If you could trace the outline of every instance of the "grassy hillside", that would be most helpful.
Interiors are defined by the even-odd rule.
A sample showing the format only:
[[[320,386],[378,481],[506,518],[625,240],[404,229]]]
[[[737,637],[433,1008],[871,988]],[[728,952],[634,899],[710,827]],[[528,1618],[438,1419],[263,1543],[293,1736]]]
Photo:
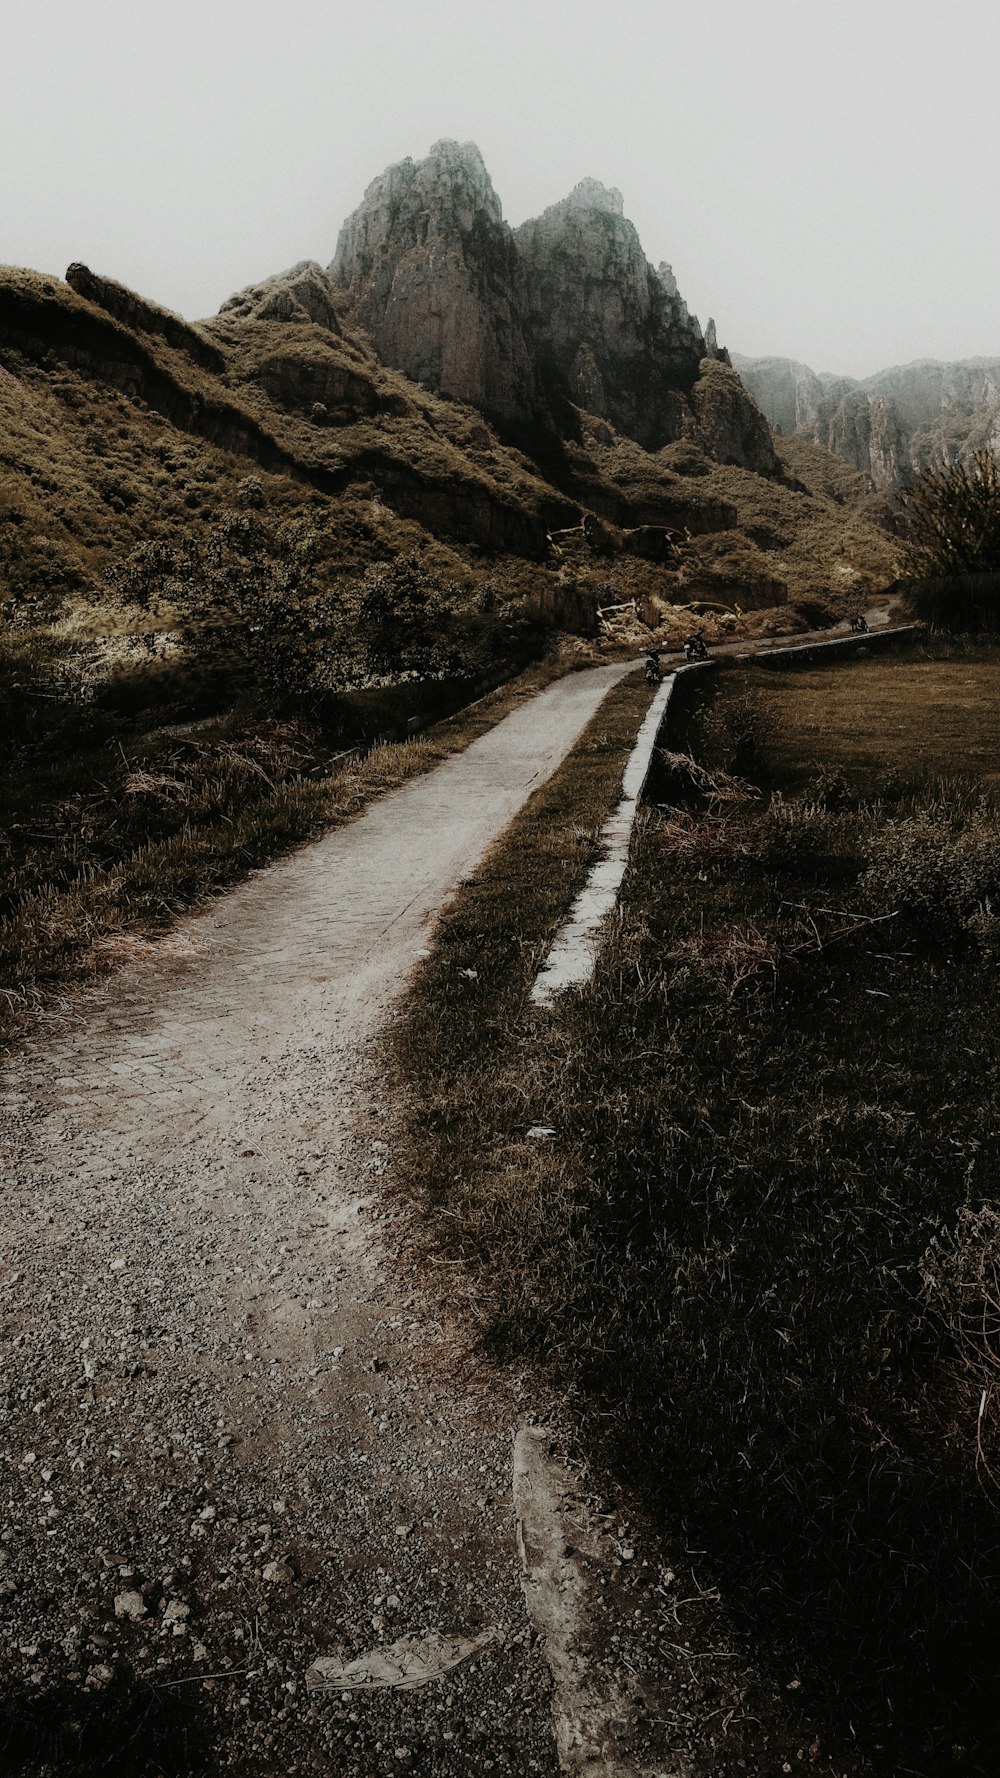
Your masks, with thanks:
[[[576,440],[534,439],[535,458],[500,437],[475,409],[431,394],[379,362],[368,339],[346,322],[342,296],[319,268],[307,265],[238,296],[198,327],[77,265],[64,281],[12,268],[0,269],[0,681],[3,685],[0,914],[9,921],[116,865],[117,853],[172,845],[179,901],[303,830],[300,812],[274,817],[259,794],[262,772],[275,792],[320,771],[340,748],[452,709],[545,651],[559,631],[595,632],[599,605],[632,601],[660,636],[687,627],[692,599],[756,608],[757,627],[791,630],[844,613],[895,572],[892,544],[874,525],[857,488],[818,451],[774,481],[717,463],[687,445],[653,455],[580,414]],[[229,865],[203,869],[180,856],[202,817],[246,827]],[[190,722],[214,724],[199,768],[171,736]],[[32,943],[30,919],[6,948],[9,969]],[[114,920],[127,926],[140,895],[119,906]],[[650,632],[633,623],[629,647]]]
[[[652,455],[583,414],[578,442],[540,440],[537,464],[500,439],[476,410],[432,395],[378,361],[365,337],[349,328],[337,308],[343,298],[318,269],[306,267],[236,299],[197,330],[107,280],[76,275],[74,285],[10,268],[0,272],[0,486],[0,595],[8,617],[59,610],[99,594],[101,569],[142,539],[186,536],[233,504],[248,474],[263,481],[267,504],[283,513],[326,511],[339,545],[330,569],[355,571],[380,554],[414,548],[410,523],[454,553],[453,572],[481,571],[484,557],[539,563],[559,579],[545,533],[576,523],[587,508],[623,527],[657,523],[712,534],[691,556],[691,577],[705,570],[721,586],[729,564],[733,589],[754,573],[781,581],[781,598],[824,589],[836,603],[852,576],[868,585],[893,579],[895,564],[889,540],[876,528],[859,479],[837,474],[825,452],[799,450],[783,483],[714,463],[694,447],[676,446]],[[698,519],[697,508],[717,510],[724,531]],[[585,578],[600,577],[596,561],[578,565]]]

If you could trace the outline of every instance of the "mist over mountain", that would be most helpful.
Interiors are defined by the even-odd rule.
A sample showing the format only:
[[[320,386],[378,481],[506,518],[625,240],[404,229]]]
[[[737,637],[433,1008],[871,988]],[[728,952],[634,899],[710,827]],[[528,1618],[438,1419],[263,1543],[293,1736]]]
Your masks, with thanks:
[[[1000,447],[1000,358],[976,358],[953,362],[920,360],[857,379],[816,372],[800,362],[780,357],[750,358],[733,353],[733,364],[772,426],[786,436],[798,436],[827,448],[870,477],[875,487],[885,490],[935,461],[955,461],[984,446]]]

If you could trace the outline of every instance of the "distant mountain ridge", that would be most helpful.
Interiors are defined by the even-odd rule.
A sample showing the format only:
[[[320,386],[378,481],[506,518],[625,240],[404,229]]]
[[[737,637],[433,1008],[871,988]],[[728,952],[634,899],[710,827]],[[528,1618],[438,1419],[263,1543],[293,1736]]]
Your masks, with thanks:
[[[732,353],[732,362],[772,426],[786,436],[800,436],[827,448],[870,477],[876,488],[884,489],[905,480],[933,461],[960,459],[984,445],[1000,448],[1000,358],[980,357],[951,362],[924,359],[883,370],[863,380],[816,372],[803,363],[780,357],[751,358]]]

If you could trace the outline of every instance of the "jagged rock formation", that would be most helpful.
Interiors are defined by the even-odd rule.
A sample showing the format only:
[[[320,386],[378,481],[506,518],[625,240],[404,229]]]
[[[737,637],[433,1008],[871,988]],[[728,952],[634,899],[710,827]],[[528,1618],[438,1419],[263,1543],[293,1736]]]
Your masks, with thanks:
[[[407,159],[374,181],[340,233],[330,274],[346,298],[352,318],[368,330],[382,359],[435,391],[475,404],[502,427],[565,433],[574,426],[568,408],[583,409],[653,451],[684,437],[698,439],[711,455],[770,476],[779,471],[765,422],[735,376],[701,385],[704,362],[730,362],[714,336],[707,340],[681,297],[670,265],[650,266],[618,191],[584,178],[567,198],[512,232],[503,221],[500,205],[477,147],[443,140],[420,163]]]
[[[651,600],[651,611],[699,598],[785,606],[782,623],[797,627],[796,599],[834,610],[896,577],[896,545],[873,526],[859,478],[827,453],[798,442],[782,476],[766,477],[726,460],[758,451],[749,405],[740,424],[740,386],[724,362],[704,360],[690,398],[690,435],[654,454],[601,419],[576,409],[577,434],[554,441],[552,470],[506,443],[473,408],[426,392],[384,363],[339,307],[341,295],[315,267],[299,267],[242,295],[197,330],[225,365],[214,374],[148,322],[156,307],[126,292],[134,327],[61,281],[8,268],[0,269],[0,598],[22,613],[102,594],[103,568],[142,542],[195,538],[254,488],[273,513],[307,516],[323,541],[327,574],[351,588],[368,563],[417,548],[471,589],[485,582],[533,600],[533,608],[566,623],[608,598]],[[554,548],[550,536],[567,530],[575,551]]]
[[[524,273],[518,252],[478,148],[442,140],[421,163],[408,158],[371,182],[359,207],[343,225],[329,274],[348,293],[354,318],[369,331],[381,359],[435,391],[474,403],[502,420],[530,421],[538,398],[537,380],[520,321],[525,307]]]
[[[526,274],[528,295],[527,330],[545,387],[609,422],[645,447],[655,449],[679,437],[685,429],[686,400],[697,379],[706,346],[696,320],[689,315],[668,266],[661,276],[647,262],[634,226],[624,217],[622,193],[586,178],[565,199],[518,229],[515,236]]]
[[[66,281],[0,267],[0,599],[59,601],[99,585],[105,563],[142,541],[186,539],[245,498],[314,520],[330,575],[351,587],[370,561],[426,549],[468,591],[493,574],[551,615],[616,599],[688,604],[692,598],[788,606],[783,622],[797,623],[794,600],[810,600],[810,618],[898,575],[896,544],[876,530],[868,490],[839,460],[800,441],[780,448],[709,324],[704,335],[684,304],[669,265],[648,265],[620,195],[591,179],[516,233],[508,228],[477,149],[443,142],[421,163],[406,161],[375,181],[342,232],[332,268],[305,260],[232,296],[213,319],[194,325],[77,264]]]
[[[887,488],[940,457],[959,458],[986,443],[1000,448],[1000,359],[977,359],[948,363],[924,360],[886,370],[862,380],[815,373],[805,365],[782,358],[753,359],[734,356],[740,375],[771,423],[784,434],[802,436],[829,449],[869,476],[876,488]]]

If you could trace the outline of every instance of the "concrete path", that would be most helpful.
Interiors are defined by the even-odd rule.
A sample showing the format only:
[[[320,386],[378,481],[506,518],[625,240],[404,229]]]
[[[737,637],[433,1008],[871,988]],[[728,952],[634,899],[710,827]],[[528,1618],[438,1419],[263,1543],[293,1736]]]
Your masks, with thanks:
[[[221,1769],[269,1778],[310,1771],[467,1773],[554,1771],[546,1673],[524,1615],[510,1501],[510,1442],[517,1404],[487,1395],[414,1296],[401,1298],[372,1188],[387,1162],[366,1052],[443,903],[532,791],[551,774],[629,662],[566,677],[436,771],[387,797],[357,821],[253,877],[155,945],[124,944],[122,969],[55,1016],[7,1071],[0,1100],[0,1168],[4,1183],[0,1307],[5,1369],[0,1457],[9,1502],[0,1550],[0,1694],[23,1742],[26,1773],[69,1772],[80,1737],[126,1751],[140,1697],[143,1742],[166,1769],[196,1770],[199,1747],[213,1745]],[[303,1678],[316,1657],[355,1657],[430,1633],[483,1641],[480,1655],[424,1689],[306,1693]]]

